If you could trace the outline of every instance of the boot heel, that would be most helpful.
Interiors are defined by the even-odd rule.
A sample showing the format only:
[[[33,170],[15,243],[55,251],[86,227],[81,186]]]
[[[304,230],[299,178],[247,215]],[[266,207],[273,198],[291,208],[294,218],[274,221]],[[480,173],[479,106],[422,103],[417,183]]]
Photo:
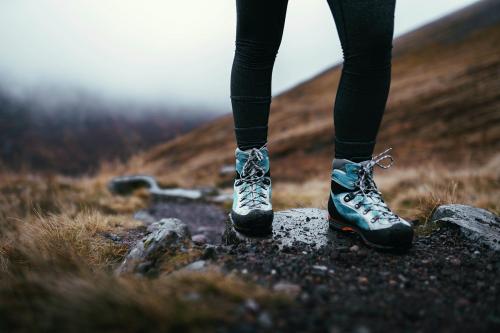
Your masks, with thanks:
[[[339,231],[352,233],[356,231],[352,228],[353,227],[348,226],[341,222],[334,219],[329,215],[328,214],[328,219],[330,228]]]

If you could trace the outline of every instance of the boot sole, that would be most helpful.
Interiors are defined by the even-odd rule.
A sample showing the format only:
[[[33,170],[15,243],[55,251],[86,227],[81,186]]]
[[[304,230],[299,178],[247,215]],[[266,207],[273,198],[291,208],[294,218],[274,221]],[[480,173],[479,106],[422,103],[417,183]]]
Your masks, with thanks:
[[[337,219],[333,219],[329,214],[328,216],[328,220],[330,228],[336,231],[347,233],[354,233],[360,236],[364,243],[370,247],[383,250],[405,250],[410,248],[412,244],[391,246],[377,244],[370,241],[366,238],[364,234],[360,229],[345,222]]]

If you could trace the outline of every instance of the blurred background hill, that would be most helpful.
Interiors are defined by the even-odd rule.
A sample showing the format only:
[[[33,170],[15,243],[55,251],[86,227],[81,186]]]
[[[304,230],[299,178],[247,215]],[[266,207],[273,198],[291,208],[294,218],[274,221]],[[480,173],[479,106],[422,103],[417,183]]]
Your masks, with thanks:
[[[100,100],[96,97],[76,91],[54,105],[47,105],[45,99],[51,96],[51,92],[40,90],[27,97],[14,96],[0,89],[0,166],[10,170],[19,170],[58,173],[75,176],[84,173],[92,173],[105,161],[114,161],[123,162],[134,153],[157,144],[164,142],[190,130],[201,123],[213,117],[210,113],[198,113],[191,110],[167,110],[162,106],[153,107],[123,103],[111,103]]]

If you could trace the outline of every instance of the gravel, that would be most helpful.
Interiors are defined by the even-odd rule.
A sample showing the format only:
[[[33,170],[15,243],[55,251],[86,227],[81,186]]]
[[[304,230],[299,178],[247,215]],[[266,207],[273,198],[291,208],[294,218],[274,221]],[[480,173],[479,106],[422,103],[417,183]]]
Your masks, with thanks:
[[[459,227],[451,223],[436,226],[430,235],[416,235],[412,249],[402,253],[378,251],[369,248],[356,236],[329,231],[327,240],[318,247],[318,243],[309,240],[290,243],[269,239],[251,240],[228,245],[221,244],[219,235],[223,232],[225,214],[217,207],[188,205],[182,206],[169,203],[170,207],[159,204],[150,209],[149,213],[156,217],[173,216],[184,218],[190,229],[202,226],[202,230],[211,230],[211,234],[205,234],[210,243],[205,245],[204,258],[228,273],[237,274],[272,291],[284,293],[292,298],[292,303],[285,306],[257,305],[251,300],[244,304],[248,311],[254,311],[256,315],[229,328],[220,328],[221,332],[235,331],[332,332],[441,332],[500,331],[500,254],[488,246],[465,236]],[[318,223],[319,218],[306,220],[302,221]],[[209,213],[204,220],[199,213]],[[284,225],[283,230],[290,228]]]
[[[500,257],[497,252],[463,237],[458,228],[441,227],[428,236],[416,236],[413,248],[405,253],[380,252],[366,247],[356,236],[334,234],[328,246],[321,249],[299,244],[287,248],[285,252],[277,250],[267,241],[219,247],[219,261],[227,271],[245,271],[244,277],[262,285],[293,296],[293,305],[279,310],[271,311],[272,329],[276,331],[361,332],[379,332],[398,331],[425,332],[446,331],[450,332],[481,331],[492,331],[500,329]],[[241,330],[251,328],[247,322]]]

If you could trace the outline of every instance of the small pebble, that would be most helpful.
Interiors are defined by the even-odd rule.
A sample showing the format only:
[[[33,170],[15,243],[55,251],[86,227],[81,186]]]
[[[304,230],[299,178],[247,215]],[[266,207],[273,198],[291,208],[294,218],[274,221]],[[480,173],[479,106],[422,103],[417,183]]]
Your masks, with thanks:
[[[258,322],[262,327],[267,328],[271,328],[273,324],[271,317],[268,312],[262,312],[258,317]]]
[[[322,271],[326,271],[328,268],[326,266],[320,265],[314,265],[312,268],[316,270]]]
[[[469,305],[471,303],[465,298],[460,298],[455,302],[455,306],[460,307],[464,307]]]
[[[296,297],[301,291],[301,286],[296,284],[285,282],[280,282],[273,286],[273,290],[276,292],[280,292],[288,294],[293,297]]]
[[[368,284],[369,281],[367,277],[363,276],[359,276],[361,277],[358,277],[358,282],[361,284],[366,284],[364,285]]]
[[[202,234],[197,234],[192,236],[192,241],[196,244],[200,245],[205,244],[209,241],[208,240],[206,236]]]
[[[247,299],[245,302],[245,308],[253,312],[258,312],[260,308],[259,304],[254,300],[252,299]]]
[[[215,259],[216,259],[217,255],[217,252],[215,246],[211,245],[207,245],[203,252],[202,259],[206,260]]]

